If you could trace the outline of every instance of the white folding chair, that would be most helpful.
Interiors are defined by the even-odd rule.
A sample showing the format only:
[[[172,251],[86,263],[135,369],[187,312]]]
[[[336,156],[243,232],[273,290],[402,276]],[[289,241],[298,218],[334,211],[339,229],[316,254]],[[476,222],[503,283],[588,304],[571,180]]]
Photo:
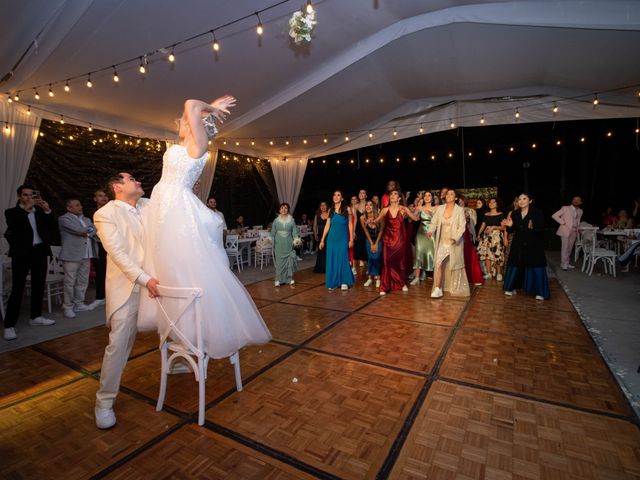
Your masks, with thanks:
[[[52,311],[52,301],[58,304],[62,304],[64,295],[64,271],[62,263],[59,259],[59,255],[61,250],[61,246],[51,246],[52,256],[48,257],[44,296],[46,296],[48,311],[50,314]],[[31,284],[31,273],[27,277],[25,285],[26,293],[30,296],[32,291]]]
[[[173,363],[176,359],[181,358],[188,362],[192,369],[199,386],[199,396],[198,425],[204,425],[205,397],[205,389],[209,357],[203,347],[202,326],[201,319],[197,314],[197,309],[193,308],[196,331],[195,345],[180,329],[180,323],[189,307],[196,304],[202,296],[202,288],[180,288],[157,285],[160,296],[156,298],[160,312],[166,324],[162,326],[163,330],[160,335],[161,369],[161,382],[156,411],[162,411],[166,393],[167,377]],[[234,368],[236,387],[237,391],[242,391],[242,381],[240,367],[239,352],[235,352],[229,359]]]
[[[233,265],[235,264],[239,272],[242,270],[242,260],[239,247],[238,240],[239,239],[238,235],[227,235],[225,241],[225,249],[228,257],[231,262],[230,266],[233,270]]]
[[[260,259],[260,269],[262,270],[264,265],[269,264],[273,254],[273,244],[270,238],[261,238],[257,240],[254,252],[254,267],[257,267],[258,259]]]

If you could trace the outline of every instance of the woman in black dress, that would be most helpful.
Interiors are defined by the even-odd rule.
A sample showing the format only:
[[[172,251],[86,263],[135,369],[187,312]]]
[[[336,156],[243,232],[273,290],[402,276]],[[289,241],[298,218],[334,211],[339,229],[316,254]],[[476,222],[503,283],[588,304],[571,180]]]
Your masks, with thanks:
[[[324,231],[327,219],[329,216],[328,205],[324,201],[320,203],[319,208],[314,218],[313,225],[313,236],[317,246]],[[315,273],[326,273],[326,249],[318,249],[317,252],[316,263],[314,269]]]
[[[504,282],[505,294],[510,296],[515,294],[517,289],[523,289],[527,292],[535,295],[536,300],[545,300],[550,298],[550,293],[546,268],[546,258],[544,252],[543,231],[544,217],[543,213],[532,205],[533,200],[529,194],[523,192],[518,197],[518,210],[514,211],[511,216],[505,220],[504,224],[513,235]]]
[[[366,236],[361,224],[360,219],[365,213],[365,206],[367,202],[367,190],[361,189],[358,194],[358,203],[355,204],[354,212],[353,213],[356,219],[354,246],[354,267],[356,266],[356,262],[359,262],[359,266],[363,267],[368,260],[366,244]]]

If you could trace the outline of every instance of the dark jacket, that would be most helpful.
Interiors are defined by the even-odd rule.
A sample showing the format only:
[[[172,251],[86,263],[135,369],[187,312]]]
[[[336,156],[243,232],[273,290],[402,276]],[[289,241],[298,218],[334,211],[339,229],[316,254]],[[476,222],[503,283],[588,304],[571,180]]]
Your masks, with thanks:
[[[28,217],[28,212],[19,206],[5,210],[5,216],[8,228],[4,234],[10,246],[9,253],[9,257],[26,257],[31,254],[33,243],[33,232]],[[34,207],[37,230],[47,251],[47,255],[51,255],[50,246],[53,238],[57,229],[57,224],[56,219],[53,213],[46,214],[40,208]]]
[[[528,213],[523,219],[519,210],[514,210],[511,216],[514,225],[507,230],[514,233],[510,249],[508,261],[508,265],[527,268],[546,267],[546,258],[544,252],[544,238],[543,234],[544,216],[542,212],[538,209],[530,206]],[[532,229],[529,228],[529,222],[531,222]]]

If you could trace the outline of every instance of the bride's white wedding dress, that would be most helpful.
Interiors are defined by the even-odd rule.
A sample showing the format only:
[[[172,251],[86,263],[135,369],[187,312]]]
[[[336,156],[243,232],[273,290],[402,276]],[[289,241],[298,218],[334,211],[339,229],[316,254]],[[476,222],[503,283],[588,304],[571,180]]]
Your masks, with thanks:
[[[143,219],[145,227],[145,255],[144,270],[157,279],[161,285],[186,288],[200,287],[204,291],[196,306],[203,325],[203,336],[205,351],[213,358],[227,358],[245,345],[262,344],[270,341],[271,335],[255,305],[245,288],[229,268],[229,262],[223,244],[222,220],[204,205],[192,192],[192,187],[202,172],[207,156],[197,159],[189,157],[186,148],[180,145],[173,145],[164,153],[162,176],[152,193],[150,202],[143,212]],[[141,296],[138,320],[138,330],[165,329],[157,323],[162,320],[156,301],[144,293]],[[180,323],[181,330],[195,344],[195,319],[193,309],[186,312]]]

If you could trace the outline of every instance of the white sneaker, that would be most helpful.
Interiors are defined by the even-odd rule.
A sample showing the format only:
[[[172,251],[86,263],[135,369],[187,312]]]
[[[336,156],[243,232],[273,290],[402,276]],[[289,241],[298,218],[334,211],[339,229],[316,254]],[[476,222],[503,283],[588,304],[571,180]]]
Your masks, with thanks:
[[[368,287],[372,285],[372,280],[370,277],[364,284],[363,286],[366,287]]]
[[[344,284],[341,285],[341,290],[345,291],[348,290],[348,285]]]
[[[89,311],[93,310],[93,308],[91,306],[84,303],[79,303],[81,304],[75,304],[74,307],[74,311],[78,312]]]
[[[63,308],[63,313],[66,318],[72,318],[70,319],[76,318],[76,314],[73,308]]]
[[[30,320],[29,324],[33,326],[45,326],[54,325],[56,322],[53,320],[41,316],[38,317]]]
[[[7,340],[13,340],[17,338],[17,336],[16,331],[14,327],[7,327],[9,328],[4,328],[4,339]]]
[[[375,283],[375,287],[378,288],[380,287],[380,280],[378,279],[376,279]]]
[[[482,277],[485,279],[491,279],[492,277],[492,275],[490,274],[486,274]]]
[[[386,292],[384,291],[380,291],[379,294],[381,296],[385,296],[386,294]]]
[[[280,286],[280,282],[279,281],[275,281],[274,284],[275,287],[279,287]]]
[[[577,268],[573,265],[569,264],[565,266],[567,267],[565,268],[569,269],[573,269]]]
[[[295,284],[295,280],[292,279],[289,283],[290,285],[294,285]]]
[[[496,277],[496,279],[498,282],[502,282],[503,281],[503,277],[502,274],[498,273]]]
[[[106,304],[106,300],[104,299],[97,299],[93,301],[89,306],[92,310],[100,306],[102,306]]]
[[[432,290],[431,297],[434,298],[438,298],[443,297],[443,292],[441,288],[437,287],[436,287]]]
[[[95,407],[95,420],[97,428],[102,429],[107,429],[113,427],[116,423],[116,417],[114,412],[112,408],[101,408]]]
[[[416,278],[413,279],[410,283],[411,286],[414,286],[419,284],[420,280],[417,276]]]
[[[517,294],[516,290],[511,290],[513,291],[506,291],[504,292],[506,296],[513,296]]]
[[[298,261],[302,261],[303,259],[299,256],[297,256],[296,259]]]
[[[535,298],[536,300],[543,301],[544,299],[544,297],[539,295],[536,295]]]
[[[403,293],[404,292],[408,292],[409,290],[407,286],[408,285],[404,285],[402,288]]]

